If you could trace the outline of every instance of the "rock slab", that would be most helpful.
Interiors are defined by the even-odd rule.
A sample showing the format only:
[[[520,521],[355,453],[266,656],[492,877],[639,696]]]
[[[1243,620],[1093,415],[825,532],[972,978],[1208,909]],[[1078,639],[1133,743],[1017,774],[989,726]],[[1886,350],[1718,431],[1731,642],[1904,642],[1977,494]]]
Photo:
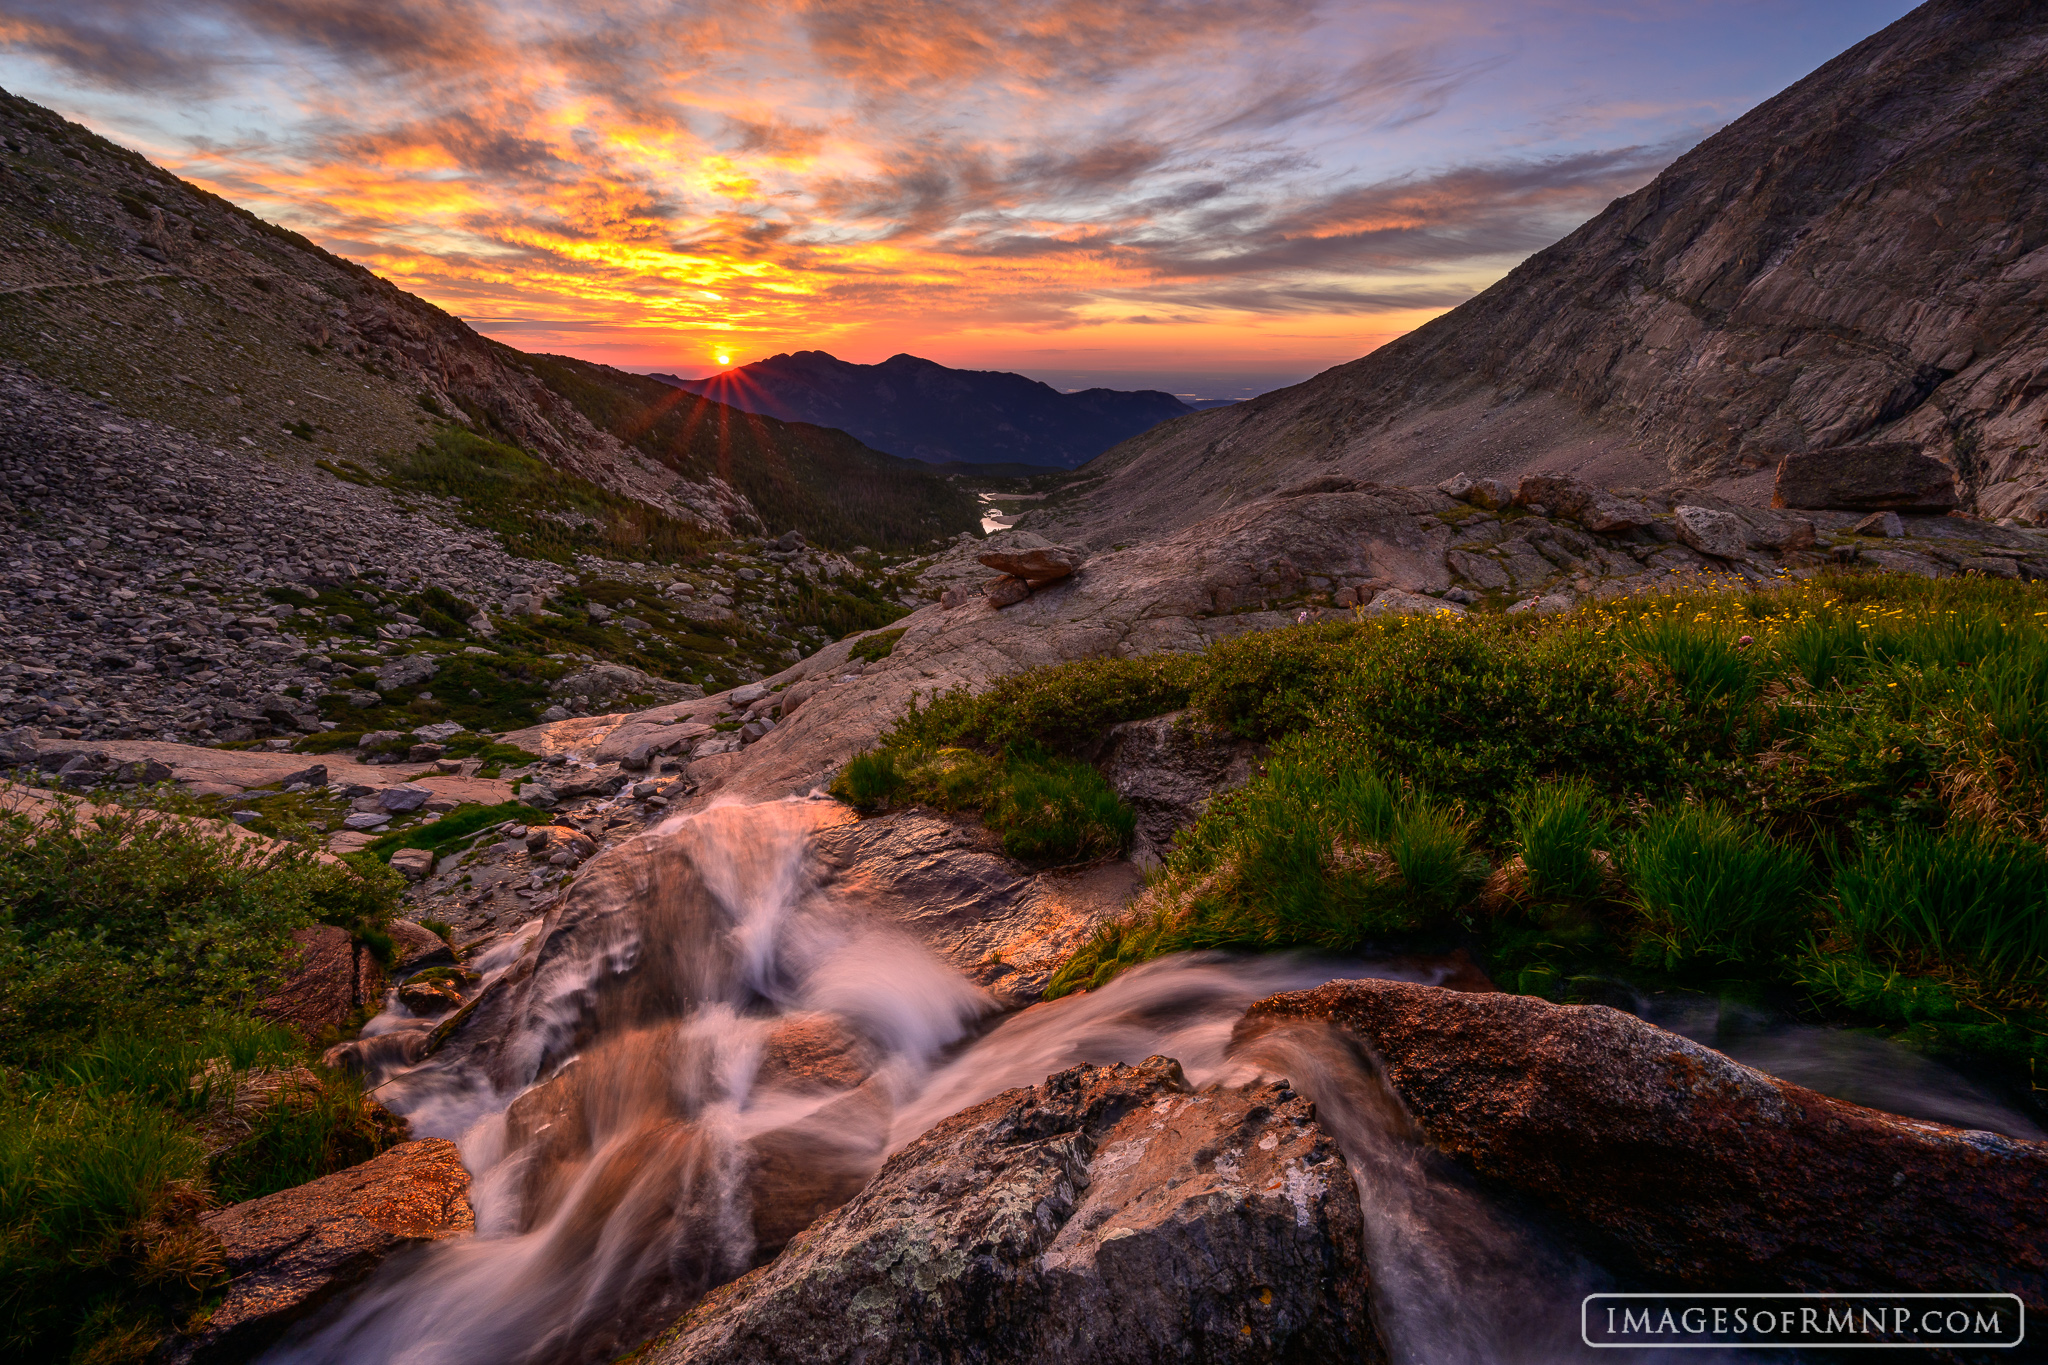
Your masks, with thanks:
[[[1384,1361],[1368,1311],[1358,1195],[1348,1167],[1306,1101],[1281,1084],[1190,1093],[1177,1062],[1157,1056],[1139,1066],[1077,1067],[985,1101],[949,1118],[900,1151],[853,1200],[794,1239],[777,1260],[712,1293],[646,1354],[649,1365],[722,1362],[964,1361],[1149,1365],[1165,1359]]]
[[[232,1281],[226,1297],[197,1334],[168,1346],[164,1358],[182,1365],[251,1360],[290,1326],[336,1295],[360,1282],[395,1252],[473,1231],[475,1218],[467,1196],[470,1179],[454,1143],[437,1138],[400,1144],[370,1161],[301,1186],[213,1212],[202,1223],[220,1242]]]
[[[1481,1173],[1595,1230],[1641,1272],[1697,1289],[1932,1291],[2018,1292],[2036,1316],[2048,1301],[2048,1145],[1895,1116],[1833,1099],[1740,1065],[1724,1055],[1605,1006],[1565,1006],[1511,994],[1468,994],[1396,981],[1349,981],[1270,998],[1252,1007],[1245,1029],[1269,1019],[1325,1018],[1349,1030],[1376,1054],[1387,1082],[1432,1143]]]
[[[315,1039],[328,1030],[345,1024],[364,1004],[382,997],[386,985],[385,976],[374,957],[345,930],[335,926],[321,925],[295,931],[292,936],[300,950],[299,965],[275,990],[258,1002],[256,1013],[290,1027],[309,1039]]]
[[[1919,446],[1905,441],[1842,447],[1789,456],[1778,465],[1771,505],[1782,508],[1942,513],[1958,506],[1955,474],[1944,462],[1923,453]]]

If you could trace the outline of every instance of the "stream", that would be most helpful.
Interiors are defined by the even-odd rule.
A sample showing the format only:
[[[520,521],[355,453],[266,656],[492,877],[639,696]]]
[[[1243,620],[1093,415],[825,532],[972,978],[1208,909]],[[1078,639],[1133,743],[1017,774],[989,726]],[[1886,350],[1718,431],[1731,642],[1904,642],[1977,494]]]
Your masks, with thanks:
[[[392,1004],[353,1047],[380,1099],[409,1120],[414,1136],[456,1139],[472,1174],[477,1233],[391,1260],[352,1298],[289,1335],[265,1360],[327,1365],[607,1362],[667,1325],[705,1292],[766,1260],[784,1239],[857,1190],[889,1153],[965,1106],[1079,1063],[1136,1063],[1155,1053],[1178,1058],[1194,1086],[1283,1075],[1311,1099],[1346,1153],[1362,1195],[1375,1315],[1394,1361],[1449,1365],[1628,1357],[1579,1344],[1578,1304],[1583,1294],[1620,1286],[1554,1226],[1497,1200],[1416,1139],[1398,1104],[1322,1031],[1277,1030],[1232,1053],[1228,1040],[1247,1007],[1267,995],[1360,976],[1434,982],[1448,973],[1425,966],[1282,956],[1169,958],[1128,972],[1100,990],[1003,1014],[985,993],[903,931],[852,912],[812,877],[805,849],[816,819],[801,800],[679,816],[649,838],[673,842],[689,872],[610,879],[622,889],[562,950],[506,992],[539,926],[536,920],[476,960],[486,990],[522,1002],[490,1049],[450,1047],[417,1065],[405,1060],[432,1025]],[[1643,1016],[1789,1079],[1874,1106],[2029,1138],[2041,1136],[2032,1122],[1965,1078],[1885,1042],[1770,1020],[1693,997],[1641,1001]]]

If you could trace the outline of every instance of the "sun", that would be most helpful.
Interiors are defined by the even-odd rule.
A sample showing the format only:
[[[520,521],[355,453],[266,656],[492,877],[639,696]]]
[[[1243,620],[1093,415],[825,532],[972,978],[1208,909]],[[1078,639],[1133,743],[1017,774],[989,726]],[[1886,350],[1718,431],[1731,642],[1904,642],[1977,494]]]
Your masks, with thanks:
[[[716,358],[718,364],[724,366],[730,364],[730,356],[725,354],[719,354]]]

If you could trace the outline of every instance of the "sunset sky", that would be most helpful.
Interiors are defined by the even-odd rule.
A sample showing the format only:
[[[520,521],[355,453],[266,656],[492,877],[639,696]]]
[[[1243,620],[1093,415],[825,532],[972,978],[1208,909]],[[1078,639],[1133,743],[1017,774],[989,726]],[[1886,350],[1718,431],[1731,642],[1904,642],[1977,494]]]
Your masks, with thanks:
[[[784,350],[819,349],[867,363],[904,350],[955,366],[1016,370],[1061,386],[1159,387],[1204,397],[1247,396],[1358,356],[1478,291],[1727,121],[1911,8],[1897,0],[1449,0],[1325,3],[1308,0],[823,0],[726,4],[604,0],[0,0],[0,82],[365,265],[515,346],[694,376]]]

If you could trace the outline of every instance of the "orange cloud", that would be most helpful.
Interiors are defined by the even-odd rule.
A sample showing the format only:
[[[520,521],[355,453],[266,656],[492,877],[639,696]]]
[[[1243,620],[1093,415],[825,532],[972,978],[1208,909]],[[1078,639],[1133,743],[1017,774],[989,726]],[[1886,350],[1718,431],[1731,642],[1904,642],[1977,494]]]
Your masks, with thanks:
[[[1354,355],[1458,301],[1590,209],[1647,179],[1671,146],[1541,156],[1520,152],[1433,173],[1372,173],[1390,132],[1428,119],[1498,60],[1460,48],[1458,6],[1379,4],[1333,13],[1311,0],[777,0],[717,5],[661,0],[412,0],[193,0],[184,6],[15,0],[24,13],[0,22],[0,46],[35,55],[76,81],[150,100],[175,90],[204,113],[201,133],[154,137],[146,148],[182,174],[300,230],[515,344],[655,367],[818,346],[870,360],[906,348],[942,359],[1109,353],[1309,370]],[[250,132],[245,108],[273,113]]]

